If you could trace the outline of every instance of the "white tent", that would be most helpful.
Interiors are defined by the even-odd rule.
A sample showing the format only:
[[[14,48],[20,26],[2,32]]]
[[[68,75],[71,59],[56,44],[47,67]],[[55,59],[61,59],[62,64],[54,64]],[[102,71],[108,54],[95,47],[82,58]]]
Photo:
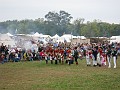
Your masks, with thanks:
[[[78,38],[82,39],[86,39],[86,37],[84,36],[75,36]]]
[[[58,39],[57,41],[64,42],[71,42],[71,40],[73,36],[74,35],[69,34],[65,34],[59,38]]]
[[[47,44],[48,43],[45,39],[41,38],[39,38],[38,41],[44,43],[42,44]]]
[[[51,38],[51,36],[49,35],[43,35],[40,37],[45,38]]]
[[[0,44],[3,43],[3,44],[8,46],[9,45],[12,47],[16,46],[15,45],[15,41],[12,39],[11,38],[8,34],[0,34]]]
[[[72,34],[64,34],[64,35],[60,37],[62,37],[71,39],[73,36]]]
[[[34,37],[40,37],[44,34],[39,34],[37,31],[33,36]]]
[[[14,36],[8,32],[7,35],[11,37]]]
[[[58,39],[59,37],[60,36],[56,34],[51,38],[54,39]]]
[[[59,37],[56,33],[53,37],[50,38],[54,41],[52,42],[59,42],[56,40],[59,40],[60,36]]]
[[[65,41],[64,38],[60,37],[56,42],[64,42]]]
[[[110,43],[115,42],[116,42],[120,43],[120,36],[112,36],[110,39]]]
[[[41,38],[46,40],[48,43],[51,38],[51,36],[49,35],[42,35]]]
[[[63,42],[67,41],[65,42],[71,42],[71,40],[73,36],[72,34],[63,34],[65,35],[61,36],[61,39],[65,41]]]

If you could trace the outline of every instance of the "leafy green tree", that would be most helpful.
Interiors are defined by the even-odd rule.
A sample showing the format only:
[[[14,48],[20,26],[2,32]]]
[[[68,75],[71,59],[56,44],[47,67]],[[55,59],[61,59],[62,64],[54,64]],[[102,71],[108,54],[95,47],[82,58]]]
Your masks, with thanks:
[[[2,22],[0,22],[0,33],[5,33],[9,32],[13,34],[18,33],[24,34],[28,34],[32,32],[37,32],[45,34],[56,35],[54,34],[62,35],[64,33],[72,33],[74,35],[83,35],[87,37],[110,37],[114,35],[120,35],[120,24],[112,24],[98,20],[95,19],[95,20],[91,22],[89,21],[86,22],[88,23],[84,23],[84,18],[79,18],[75,20],[71,23],[71,19],[73,18],[70,14],[64,11],[59,11],[58,13],[53,11],[54,12],[47,12],[49,13],[45,15],[45,20],[44,18],[40,18],[33,20],[31,19],[30,21],[29,19],[23,20],[17,21],[19,20],[9,20]]]
[[[83,34],[81,33],[82,31],[81,30],[83,29],[81,29],[83,25],[83,23],[85,19],[83,18],[79,18],[75,20],[73,24],[74,24],[75,29],[75,33],[78,35],[79,35]]]
[[[19,22],[18,27],[16,33],[19,34],[19,33],[22,34],[27,34],[28,32],[28,20],[23,20]]]
[[[100,33],[100,31],[97,20],[94,20],[91,24],[91,28],[94,33],[94,36],[92,37],[99,37]]]
[[[60,11],[59,13],[53,12],[47,12],[49,13],[45,15],[45,17],[47,20],[46,19],[46,23],[48,26],[49,28],[50,26],[49,31],[50,29],[54,30],[56,29],[56,30],[59,35],[61,35],[65,32],[67,32],[68,26],[70,23],[70,21],[72,18],[70,14],[64,11]]]
[[[103,37],[110,37],[110,24],[105,22],[100,22],[99,24],[98,22],[100,29],[100,36]]]
[[[35,19],[34,24],[36,26],[34,30],[33,31],[33,32],[37,32],[45,34],[45,23],[44,18],[37,18],[39,19]]]

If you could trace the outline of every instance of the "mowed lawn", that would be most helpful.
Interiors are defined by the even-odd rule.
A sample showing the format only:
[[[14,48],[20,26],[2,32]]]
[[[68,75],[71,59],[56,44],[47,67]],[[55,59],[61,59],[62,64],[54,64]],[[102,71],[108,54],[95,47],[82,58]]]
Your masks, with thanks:
[[[117,61],[117,68],[115,69],[114,70],[113,65],[110,69],[106,67],[108,66],[97,67],[89,66],[91,67],[86,66],[86,64],[85,60],[79,60],[79,65],[75,65],[75,64],[69,66],[68,64],[60,65],[54,65],[56,64],[51,65],[49,61],[49,64],[45,64],[45,61],[39,62],[40,61],[36,61],[28,62],[30,61],[24,62],[9,62],[4,64],[0,64],[0,90],[120,90],[120,57]]]

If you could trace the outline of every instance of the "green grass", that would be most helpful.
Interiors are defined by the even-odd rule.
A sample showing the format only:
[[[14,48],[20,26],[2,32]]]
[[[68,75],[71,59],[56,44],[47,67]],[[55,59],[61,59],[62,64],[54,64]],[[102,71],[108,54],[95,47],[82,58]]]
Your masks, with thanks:
[[[108,70],[107,66],[99,67],[87,67],[86,64],[85,60],[79,60],[79,64],[78,66],[74,64],[70,66],[66,64],[62,65],[54,65],[56,64],[51,65],[50,63],[46,65],[45,62],[46,61],[38,62],[40,61],[26,62],[9,62],[4,64],[0,64],[0,90],[120,90],[120,57],[117,62],[117,67],[115,70],[113,67],[109,69]]]

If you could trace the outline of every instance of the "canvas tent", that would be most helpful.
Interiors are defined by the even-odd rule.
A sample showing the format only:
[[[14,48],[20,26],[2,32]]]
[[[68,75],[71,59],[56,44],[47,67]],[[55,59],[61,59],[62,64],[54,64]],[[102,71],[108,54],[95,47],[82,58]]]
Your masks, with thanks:
[[[12,39],[11,38],[8,34],[0,34],[0,46],[3,42],[3,44],[8,46],[9,44],[11,47],[15,47],[16,45],[15,46],[15,41]]]
[[[65,41],[64,38],[60,37],[56,42],[64,42]]]
[[[73,36],[72,34],[63,34],[65,35],[61,36],[61,39],[67,42],[71,42],[71,40]]]
[[[58,39],[59,41],[60,37],[60,36],[56,34],[52,37],[50,38],[54,41],[52,42],[57,42]]]
[[[116,42],[120,43],[120,36],[112,36],[110,39],[110,43],[115,42]]]
[[[13,37],[13,35],[8,32],[7,35],[11,37]]]
[[[34,37],[40,37],[44,34],[39,34],[37,31],[33,36]]]
[[[60,37],[56,34],[51,38],[54,39],[58,39]]]
[[[78,38],[82,39],[86,39],[86,37],[84,36],[75,36]]]

